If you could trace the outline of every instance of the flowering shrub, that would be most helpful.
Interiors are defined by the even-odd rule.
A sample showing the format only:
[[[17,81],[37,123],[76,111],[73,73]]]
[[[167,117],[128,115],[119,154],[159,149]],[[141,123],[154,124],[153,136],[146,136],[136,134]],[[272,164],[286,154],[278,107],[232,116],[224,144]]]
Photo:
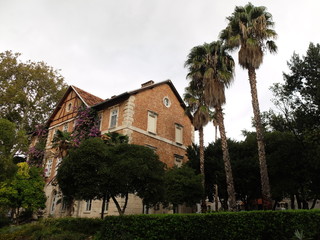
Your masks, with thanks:
[[[75,127],[73,132],[71,136],[72,136],[73,140],[73,146],[78,147],[83,140],[88,138],[89,137],[100,137],[101,135],[98,124],[98,119],[97,112],[91,108],[84,108],[79,110],[75,124]]]
[[[34,132],[35,136],[38,138],[38,142],[35,145],[35,146],[29,148],[28,152],[29,160],[28,158],[28,163],[32,166],[40,167],[42,166],[43,158],[45,153],[45,149],[46,141],[48,133],[48,129],[41,125],[37,125],[36,128],[36,130]]]

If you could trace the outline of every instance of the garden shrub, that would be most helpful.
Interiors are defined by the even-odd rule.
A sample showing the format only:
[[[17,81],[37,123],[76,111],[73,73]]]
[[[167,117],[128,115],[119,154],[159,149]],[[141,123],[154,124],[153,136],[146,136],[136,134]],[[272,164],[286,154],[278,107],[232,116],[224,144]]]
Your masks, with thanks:
[[[305,211],[263,211],[241,212],[232,213],[228,212],[207,214],[193,214],[149,215],[134,215],[117,217],[109,216],[105,218],[103,227],[96,239],[103,240],[121,239],[140,240],[195,240],[200,239],[237,240],[287,240],[292,239],[296,230],[303,231],[306,237],[316,240],[320,240],[320,211],[313,211],[307,210]]]
[[[6,227],[0,230],[0,240],[31,240],[35,239],[40,240],[83,240],[87,239],[91,236],[95,235],[96,232],[99,231],[103,223],[101,219],[77,218],[61,218],[59,219],[45,219],[38,222],[22,225]]]

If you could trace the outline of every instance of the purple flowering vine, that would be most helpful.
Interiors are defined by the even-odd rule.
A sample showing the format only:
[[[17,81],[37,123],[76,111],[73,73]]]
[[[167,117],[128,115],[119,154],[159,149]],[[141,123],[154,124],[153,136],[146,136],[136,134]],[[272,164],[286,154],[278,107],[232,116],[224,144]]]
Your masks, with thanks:
[[[38,140],[34,147],[30,147],[27,153],[29,157],[28,159],[28,163],[32,166],[41,167],[43,163],[43,157],[44,159],[46,141],[48,133],[48,129],[45,126],[41,125],[37,125],[35,130],[34,133],[34,134],[38,139]]]
[[[90,137],[100,137],[101,135],[98,124],[98,116],[96,111],[91,108],[83,108],[78,111],[78,114],[76,119],[75,126],[74,130],[71,136],[72,136],[73,140],[73,144],[76,148],[77,147],[81,144],[82,141]]]

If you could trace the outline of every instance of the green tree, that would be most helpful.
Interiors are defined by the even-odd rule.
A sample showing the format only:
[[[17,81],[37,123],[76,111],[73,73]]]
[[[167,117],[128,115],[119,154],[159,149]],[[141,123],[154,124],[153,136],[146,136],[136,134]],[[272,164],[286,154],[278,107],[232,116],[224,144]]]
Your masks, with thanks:
[[[40,170],[35,167],[31,167],[25,162],[18,164],[18,170],[12,180],[8,180],[0,183],[0,205],[3,207],[10,208],[12,218],[18,219],[23,208],[26,211],[33,212],[39,209],[43,209],[45,207],[46,197],[43,190],[44,186],[44,182],[42,177],[40,175]]]
[[[107,193],[108,189],[103,187],[104,181],[108,181],[108,175],[103,176],[102,168],[103,170],[107,162],[107,148],[103,141],[99,138],[89,138],[82,143],[78,148],[74,148],[70,150],[68,155],[63,159],[60,166],[56,177],[60,188],[68,204],[69,214],[70,214],[74,199],[82,200],[83,199],[87,200],[94,199],[102,199]]]
[[[19,58],[21,54],[8,51],[0,53],[0,118],[5,118],[17,124],[18,129],[23,129],[28,132],[34,129],[36,125],[42,124],[48,119],[49,115],[52,111],[65,92],[66,86],[64,83],[63,78],[58,71],[49,66],[43,62],[31,62],[33,61],[22,62]]]
[[[233,80],[234,66],[234,62],[231,56],[226,51],[226,47],[219,41],[210,43],[206,43],[202,45],[194,47],[191,51],[185,64],[189,69],[188,77],[195,81],[202,81],[203,93],[205,104],[209,107],[214,108],[222,142],[223,158],[225,167],[227,184],[229,199],[229,206],[231,210],[236,210],[236,202],[233,178],[232,171],[228,149],[227,139],[225,130],[222,106],[226,102],[225,93],[225,87],[229,86]]]
[[[5,180],[8,178],[13,176],[16,167],[14,163],[14,158],[18,153],[22,153],[26,151],[27,143],[27,139],[24,131],[18,130],[17,129],[15,124],[6,119],[0,119],[0,182]]]
[[[113,184],[109,184],[109,188],[110,195],[116,206],[120,215],[124,214],[129,194],[135,194],[141,198],[147,207],[152,206],[163,201],[164,191],[164,169],[165,165],[159,159],[158,155],[151,149],[143,146],[131,144],[120,144],[110,149],[112,153],[111,152],[112,165],[110,171]],[[121,196],[125,198],[125,203],[122,210],[115,196]]]
[[[270,186],[266,161],[265,150],[265,146],[258,98],[256,83],[256,69],[258,69],[262,63],[265,50],[269,50],[272,54],[277,51],[277,47],[275,43],[272,39],[276,38],[277,34],[272,28],[274,24],[272,20],[272,15],[266,11],[266,7],[261,6],[257,7],[249,3],[243,7],[238,5],[231,16],[227,17],[228,23],[227,27],[221,32],[220,36],[231,49],[240,49],[238,53],[238,58],[240,66],[248,70],[249,80],[251,90],[252,102],[258,147],[258,153],[260,166],[260,170],[262,190],[262,195],[264,204],[264,208],[270,208],[271,198]]]
[[[196,204],[202,197],[203,193],[202,182],[201,184],[202,179],[201,175],[196,175],[195,170],[185,165],[180,168],[176,167],[167,170],[165,174],[166,201],[173,204],[174,209],[175,213],[179,204],[185,204],[190,207]]]
[[[152,205],[162,201],[163,195],[163,185],[164,165],[159,159],[157,155],[150,149],[142,146],[127,144],[120,144],[113,146],[105,144],[103,140],[99,138],[90,138],[83,141],[78,148],[70,150],[69,154],[62,162],[57,175],[57,180],[63,195],[70,199],[82,199],[86,200],[93,199],[104,199],[111,198],[114,202],[120,215],[124,215],[127,204],[129,194],[136,194],[143,200],[146,205]],[[125,205],[121,208],[117,199],[118,195],[125,198]]]
[[[320,198],[319,179],[320,162],[319,158],[320,152],[320,82],[319,83],[320,75],[320,45],[311,43],[305,55],[301,56],[294,53],[288,64],[290,72],[284,74],[284,84],[276,83],[271,89],[275,97],[273,101],[278,111],[270,110],[265,116],[266,124],[271,130],[280,132],[284,134],[295,136],[296,148],[301,150],[295,155],[299,156],[299,163],[297,168],[292,172],[295,172],[295,182],[301,183],[294,185],[294,192],[290,195],[293,200],[294,194],[298,202],[298,208],[309,208],[307,200],[313,199],[312,209],[316,200]],[[301,173],[302,169],[306,171]]]

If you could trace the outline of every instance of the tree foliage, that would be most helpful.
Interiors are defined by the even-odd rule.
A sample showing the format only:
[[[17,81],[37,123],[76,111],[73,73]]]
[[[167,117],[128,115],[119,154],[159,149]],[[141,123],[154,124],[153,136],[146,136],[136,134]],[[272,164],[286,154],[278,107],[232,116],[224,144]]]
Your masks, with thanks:
[[[0,182],[13,175],[16,167],[14,164],[14,158],[17,153],[23,153],[26,149],[27,143],[27,139],[24,130],[17,130],[16,125],[8,120],[6,119],[0,119]]]
[[[10,51],[0,53],[0,118],[5,118],[16,123],[19,129],[23,129],[28,132],[34,129],[36,125],[43,124],[46,120],[64,93],[66,88],[63,79],[59,72],[43,62],[35,62],[31,61],[23,62],[19,59],[21,53],[14,53]]]
[[[106,144],[101,138],[90,138],[83,141],[78,148],[72,149],[67,157],[63,160],[58,172],[57,177],[58,182],[63,194],[68,197],[87,200],[94,199],[111,198],[115,203],[120,215],[124,214],[129,194],[135,194],[143,199],[144,203],[148,205],[152,205],[162,201],[164,192],[163,186],[164,164],[160,161],[158,157],[151,149],[141,146],[129,144],[118,144],[114,145]],[[117,197],[124,197],[126,202],[122,208],[118,202]]]
[[[290,144],[291,151],[296,151],[296,158],[290,166],[296,167],[294,172],[291,168],[292,176],[287,172],[283,175],[288,176],[288,183],[291,183],[291,189],[290,196],[293,200],[294,195],[298,201],[298,208],[309,208],[307,201],[311,200],[315,201],[320,198],[319,184],[320,182],[319,174],[320,168],[320,161],[318,156],[320,155],[320,65],[320,45],[311,43],[310,44],[305,56],[300,56],[294,53],[288,64],[290,72],[284,74],[284,84],[277,83],[271,89],[275,97],[273,101],[278,111],[271,110],[265,114],[265,121],[266,125],[270,130],[280,132],[291,136]]]
[[[40,175],[39,169],[35,167],[30,167],[26,162],[18,164],[18,170],[14,176],[12,180],[8,180],[0,183],[0,206],[11,209],[11,216],[18,218],[21,212],[21,207],[26,211],[30,211],[32,212],[45,207],[46,197],[43,190],[44,186],[44,182],[42,177]]]
[[[195,170],[185,165],[180,168],[175,167],[167,170],[165,176],[166,200],[170,203],[175,207],[181,204],[185,204],[188,206],[193,206],[200,201],[203,195],[203,189],[201,181],[202,181],[202,176],[198,174],[198,175],[195,174]]]

